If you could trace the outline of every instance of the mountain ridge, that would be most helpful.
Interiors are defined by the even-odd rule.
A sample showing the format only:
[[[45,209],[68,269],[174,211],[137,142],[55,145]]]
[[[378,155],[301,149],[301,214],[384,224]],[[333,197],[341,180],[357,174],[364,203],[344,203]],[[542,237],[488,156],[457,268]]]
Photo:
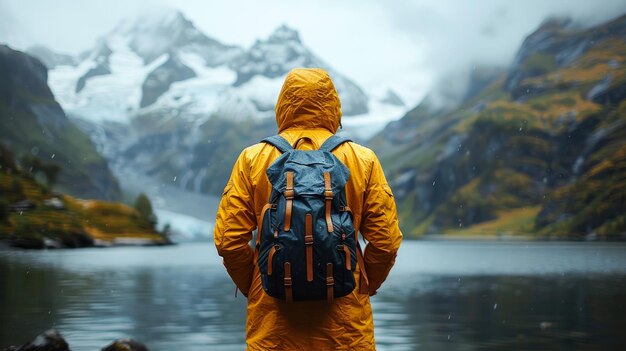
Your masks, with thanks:
[[[626,29],[626,15],[588,29],[571,28],[561,21],[546,22],[525,41],[506,74],[500,76],[460,105],[450,110],[432,110],[426,100],[372,139],[373,148],[379,153],[398,203],[403,231],[412,236],[447,233],[476,234],[529,234],[546,238],[571,238],[623,239],[626,235],[624,162],[626,142],[625,98],[626,44],[621,39]]]

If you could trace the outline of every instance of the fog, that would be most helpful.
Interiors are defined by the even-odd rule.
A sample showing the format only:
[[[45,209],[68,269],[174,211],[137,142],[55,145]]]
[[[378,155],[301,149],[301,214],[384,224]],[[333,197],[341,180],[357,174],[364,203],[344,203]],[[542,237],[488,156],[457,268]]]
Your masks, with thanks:
[[[474,66],[508,66],[524,38],[549,16],[568,16],[581,26],[594,24],[626,12],[626,2],[619,0],[587,1],[583,0],[521,1],[514,2],[489,0],[471,1],[341,1],[326,0],[311,2],[259,1],[235,1],[225,2],[160,0],[156,1],[95,1],[59,0],[55,1],[31,0],[3,0],[0,4],[0,42],[22,49],[34,44],[43,44],[57,51],[75,54],[91,47],[97,38],[108,32],[121,20],[155,7],[168,7],[180,10],[208,35],[223,42],[248,47],[257,39],[267,37],[275,28],[284,23],[299,30],[304,43],[322,59],[373,93],[381,93],[388,88],[394,88],[409,105],[416,103],[429,92],[443,102],[453,101],[464,91],[468,71]]]

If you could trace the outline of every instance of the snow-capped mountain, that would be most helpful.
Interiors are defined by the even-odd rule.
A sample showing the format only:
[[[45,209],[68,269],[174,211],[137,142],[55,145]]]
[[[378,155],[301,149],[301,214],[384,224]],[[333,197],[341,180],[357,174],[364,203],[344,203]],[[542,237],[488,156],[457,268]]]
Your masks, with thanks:
[[[164,9],[157,9],[146,13],[133,20],[125,20],[115,28],[109,37],[121,36],[127,39],[129,48],[143,59],[144,64],[149,64],[163,55],[173,52],[182,52],[193,53],[201,57],[206,65],[210,67],[215,67],[229,62],[235,57],[240,55],[243,50],[237,46],[227,45],[207,36],[195,27],[181,12]]]
[[[320,67],[326,69],[332,77],[337,90],[341,94],[342,110],[343,114],[348,116],[362,114],[368,112],[368,97],[358,85],[339,73],[312,53],[308,48],[303,45],[297,31],[283,24],[271,34],[267,40],[257,40],[249,50],[235,59],[229,66],[237,72],[237,79],[234,85],[241,86],[251,81],[254,77],[261,76],[271,79],[282,78],[277,80],[282,84],[282,79],[291,69],[299,67]]]
[[[57,99],[72,118],[89,133],[101,152],[107,157],[122,186],[131,191],[145,191],[155,200],[157,208],[187,213],[205,219],[207,211],[196,206],[181,206],[182,192],[198,194],[219,194],[223,188],[235,159],[241,149],[275,132],[274,108],[285,74],[294,67],[323,67],[329,72],[337,88],[342,104],[344,132],[358,138],[367,137],[383,127],[388,121],[402,116],[407,108],[379,97],[371,98],[356,84],[319,58],[303,43],[297,31],[284,25],[275,30],[268,38],[256,41],[248,50],[223,43],[204,34],[178,11],[148,13],[133,21],[124,21],[107,34],[97,40],[96,45],[76,58],[75,64],[57,65],[49,72],[49,83]],[[202,201],[195,197],[190,203],[198,204]]]
[[[258,40],[248,51],[234,45],[227,45],[205,35],[178,11],[145,14],[134,21],[123,21],[112,31],[98,40],[93,49],[82,54],[78,65],[55,66],[50,75],[50,83],[62,105],[69,111],[80,118],[96,122],[107,121],[127,122],[138,114],[175,108],[188,118],[195,119],[200,115],[205,119],[218,110],[240,117],[273,117],[273,108],[284,77],[294,67],[322,67],[329,71],[341,96],[343,114],[347,116],[364,114],[370,110],[369,98],[359,86],[314,55],[301,41],[297,31],[284,25],[280,27],[265,40]]]

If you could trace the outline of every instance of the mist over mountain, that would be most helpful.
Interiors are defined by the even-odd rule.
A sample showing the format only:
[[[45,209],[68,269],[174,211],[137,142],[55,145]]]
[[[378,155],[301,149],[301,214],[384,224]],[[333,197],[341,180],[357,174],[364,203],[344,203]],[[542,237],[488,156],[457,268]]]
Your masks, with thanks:
[[[36,57],[41,60],[48,69],[52,69],[58,66],[64,66],[66,65],[73,66],[77,64],[78,60],[74,57],[68,54],[64,54],[55,52],[44,46],[40,45],[35,45],[27,48],[25,52],[32,56]]]
[[[623,39],[626,34],[626,15],[587,29],[570,25],[568,20],[548,20],[528,36],[520,48],[512,65],[505,71],[495,69],[473,74],[469,92],[457,107],[433,108],[428,98],[398,121],[391,123],[371,141],[380,155],[396,197],[404,230],[414,236],[433,233],[518,234],[544,235],[554,238],[591,238],[618,239],[626,232],[624,167],[626,144],[626,46]]]
[[[384,126],[406,112],[412,105],[402,86],[399,91],[382,83],[379,96],[374,96],[313,53],[296,29],[283,25],[246,47],[232,45],[206,35],[179,11],[157,11],[121,23],[96,40],[93,47],[64,64],[54,62],[67,58],[45,51],[39,55],[51,62],[50,83],[56,97],[74,121],[89,134],[127,188],[152,185],[158,208],[169,209],[179,199],[199,195],[220,194],[232,163],[241,149],[274,132],[273,109],[284,76],[291,68],[301,66],[320,66],[328,69],[336,84],[342,101],[344,133],[362,142],[385,127],[371,142],[381,154],[393,186],[407,211],[403,222],[416,234],[450,230],[457,224],[467,227],[523,214],[526,222],[538,221],[531,231],[541,231],[539,202],[531,194],[554,192],[562,183],[552,183],[554,160],[565,156],[557,152],[531,157],[548,164],[544,168],[545,178],[508,165],[489,166],[489,171],[476,171],[488,166],[487,159],[472,159],[471,167],[456,158],[455,150],[468,145],[469,155],[500,155],[495,150],[526,150],[510,154],[512,160],[533,148],[524,142],[561,134],[550,129],[548,120],[567,121],[589,114],[588,107],[612,116],[615,102],[620,100],[621,90],[612,88],[621,81],[619,50],[600,69],[584,60],[604,60],[599,45],[624,35],[619,24],[589,26],[593,22],[563,21],[557,17],[547,20],[528,36],[514,55],[488,48],[495,43],[514,45],[507,37],[520,31],[520,23],[507,27],[506,18],[512,21],[509,9],[499,9],[499,17],[489,13],[477,41],[470,32],[466,41],[455,47],[445,41],[460,27],[440,28],[435,19],[446,21],[442,13],[432,14],[431,21],[420,22],[415,31],[431,36],[426,52],[434,73],[427,97],[401,120]],[[526,124],[533,120],[544,126],[535,131],[539,134],[514,146],[504,139],[514,136],[511,131],[496,128],[485,120],[495,116],[506,119],[510,110]],[[487,197],[505,194],[516,186],[501,181],[508,178],[528,182],[529,193],[512,195],[516,200],[505,206],[495,200],[473,206],[464,203],[480,183],[480,194]],[[549,138],[540,142],[547,148],[561,150],[564,146]],[[397,25],[410,27],[405,17],[399,16]],[[195,209],[183,205],[178,212],[193,213]],[[453,202],[465,209],[460,212],[453,210]],[[580,179],[577,175],[565,178],[574,183]],[[433,193],[428,184],[439,184]],[[487,147],[477,141],[491,140]],[[458,223],[451,224],[450,219],[455,216]],[[545,107],[545,100],[556,99]],[[569,96],[558,100],[557,94]]]

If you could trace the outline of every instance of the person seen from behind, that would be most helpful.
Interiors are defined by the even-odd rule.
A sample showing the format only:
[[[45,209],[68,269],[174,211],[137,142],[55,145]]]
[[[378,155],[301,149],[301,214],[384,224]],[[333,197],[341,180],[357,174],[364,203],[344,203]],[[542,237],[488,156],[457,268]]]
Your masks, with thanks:
[[[237,287],[247,298],[246,342],[248,351],[271,350],[375,350],[374,327],[370,296],[375,295],[393,266],[402,238],[398,223],[395,202],[379,161],[372,150],[334,135],[342,123],[340,101],[332,80],[325,70],[298,68],[288,73],[276,104],[276,118],[279,135],[244,149],[237,159],[219,205],[214,233],[214,242],[228,272]],[[258,230],[255,248],[250,245],[254,230]],[[362,252],[358,242],[360,236],[367,242]]]

